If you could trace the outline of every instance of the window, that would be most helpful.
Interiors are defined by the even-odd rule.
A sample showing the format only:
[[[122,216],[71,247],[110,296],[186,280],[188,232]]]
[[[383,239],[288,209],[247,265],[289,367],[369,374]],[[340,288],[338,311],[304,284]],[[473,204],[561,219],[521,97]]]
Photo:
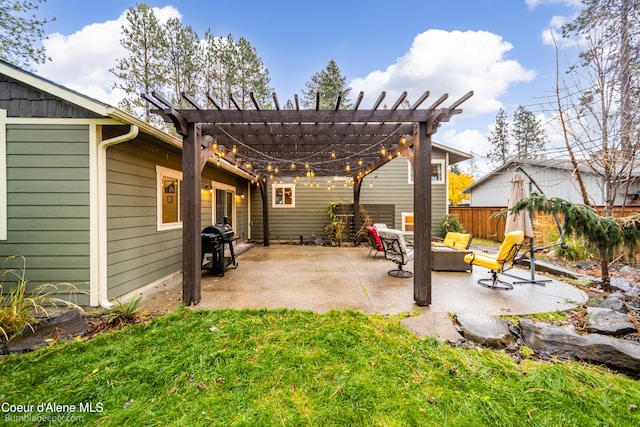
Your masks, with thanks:
[[[182,227],[182,205],[181,201],[182,187],[182,173],[177,171],[165,168],[160,166],[156,166],[157,182],[157,230],[168,230]]]
[[[224,222],[226,217],[227,223],[233,227],[235,223],[235,202],[236,188],[222,183],[213,182],[212,186],[214,190],[213,211],[213,224],[219,224]]]
[[[431,182],[434,184],[445,184],[445,176],[446,171],[444,159],[438,159],[432,160],[431,169]],[[413,168],[410,162],[408,160],[409,180],[408,180],[409,184],[413,184],[414,180],[414,173]]]
[[[402,212],[402,232],[412,234],[414,231],[414,217],[413,213]]]
[[[276,208],[295,207],[295,184],[272,184],[272,207]]]

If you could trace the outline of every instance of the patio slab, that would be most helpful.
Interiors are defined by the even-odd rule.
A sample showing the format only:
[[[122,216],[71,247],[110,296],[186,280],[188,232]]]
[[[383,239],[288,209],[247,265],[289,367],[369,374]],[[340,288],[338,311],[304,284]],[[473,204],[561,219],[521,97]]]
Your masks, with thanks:
[[[202,299],[197,309],[275,309],[284,308],[325,312],[331,310],[357,310],[367,313],[395,314],[400,313],[482,313],[496,315],[520,315],[569,309],[587,301],[587,294],[563,282],[553,280],[543,286],[535,284],[515,284],[513,291],[497,291],[479,286],[476,280],[490,276],[488,270],[475,266],[472,272],[432,272],[432,304],[426,307],[418,306],[413,299],[413,279],[393,278],[386,273],[396,265],[382,257],[373,258],[368,256],[369,248],[303,246],[277,243],[267,247],[257,245],[237,257],[239,267],[227,269],[223,278],[204,271],[202,277]],[[181,305],[181,284],[179,276],[174,280],[143,291],[142,306],[149,311],[165,313]],[[509,273],[526,280],[530,278],[530,271],[513,269]],[[405,269],[414,270],[411,261]],[[519,280],[507,276],[508,281]]]

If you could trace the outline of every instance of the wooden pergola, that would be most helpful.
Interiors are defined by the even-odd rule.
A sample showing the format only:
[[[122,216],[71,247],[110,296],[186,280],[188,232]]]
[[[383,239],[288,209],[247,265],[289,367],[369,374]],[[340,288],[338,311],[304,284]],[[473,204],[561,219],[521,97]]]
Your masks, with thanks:
[[[406,91],[388,108],[380,108],[386,95],[382,93],[370,109],[359,109],[365,93],[360,92],[351,110],[340,109],[341,96],[337,97],[334,109],[320,109],[320,94],[316,96],[315,109],[301,109],[296,94],[295,109],[281,109],[276,94],[272,94],[275,109],[262,109],[252,93],[253,109],[242,109],[231,94],[229,99],[236,109],[223,109],[217,101],[209,97],[214,109],[204,109],[193,98],[183,93],[183,98],[193,109],[178,108],[156,93],[142,96],[157,107],[153,112],[174,125],[178,133],[183,137],[182,158],[183,186],[183,301],[189,305],[199,304],[201,296],[201,176],[205,163],[213,156],[235,165],[239,169],[254,176],[262,197],[265,247],[269,245],[269,223],[267,189],[269,180],[280,177],[321,176],[345,176],[353,179],[354,220],[356,229],[360,229],[360,191],[364,177],[387,163],[401,152],[412,151],[414,176],[414,299],[417,305],[431,305],[431,265],[430,254],[431,230],[431,140],[441,123],[462,112],[458,107],[474,94],[469,92],[445,108],[441,105],[449,98],[446,93],[426,108],[419,108],[430,96],[426,91],[410,108],[400,108],[407,96]]]

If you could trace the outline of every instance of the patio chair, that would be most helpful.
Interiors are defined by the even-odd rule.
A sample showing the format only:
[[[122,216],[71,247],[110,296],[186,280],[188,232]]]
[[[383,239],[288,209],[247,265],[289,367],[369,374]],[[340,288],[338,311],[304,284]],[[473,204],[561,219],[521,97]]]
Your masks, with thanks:
[[[378,233],[376,229],[370,226],[365,227],[368,234],[369,241],[371,245],[371,250],[370,248],[369,257],[373,253],[374,259],[380,252],[384,253],[384,248],[381,241]]]
[[[523,231],[515,231],[507,233],[498,253],[495,256],[487,253],[471,253],[465,256],[464,261],[472,265],[476,265],[490,269],[491,278],[478,280],[478,284],[485,287],[498,290],[509,290],[513,289],[513,285],[498,278],[498,273],[503,273],[512,267],[515,257],[523,243],[524,237]]]
[[[413,276],[412,272],[402,269],[406,264],[414,258],[414,250],[407,249],[407,245],[402,232],[398,230],[390,229],[378,230],[384,248],[385,258],[397,264],[397,268],[387,272],[392,277],[408,278]]]

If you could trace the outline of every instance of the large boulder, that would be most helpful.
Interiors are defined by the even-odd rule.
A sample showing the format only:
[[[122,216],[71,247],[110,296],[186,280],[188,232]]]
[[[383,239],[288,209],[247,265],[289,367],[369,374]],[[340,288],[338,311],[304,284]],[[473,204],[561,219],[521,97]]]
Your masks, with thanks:
[[[630,341],[598,334],[580,335],[572,329],[533,321],[522,317],[519,321],[525,343],[531,348],[539,352],[544,351],[556,357],[600,363],[627,372],[640,373],[640,344]]]
[[[615,336],[620,336],[636,332],[638,332],[634,324],[630,320],[626,314],[607,308],[591,307],[587,307],[586,322],[587,322],[586,329],[588,332]]]

